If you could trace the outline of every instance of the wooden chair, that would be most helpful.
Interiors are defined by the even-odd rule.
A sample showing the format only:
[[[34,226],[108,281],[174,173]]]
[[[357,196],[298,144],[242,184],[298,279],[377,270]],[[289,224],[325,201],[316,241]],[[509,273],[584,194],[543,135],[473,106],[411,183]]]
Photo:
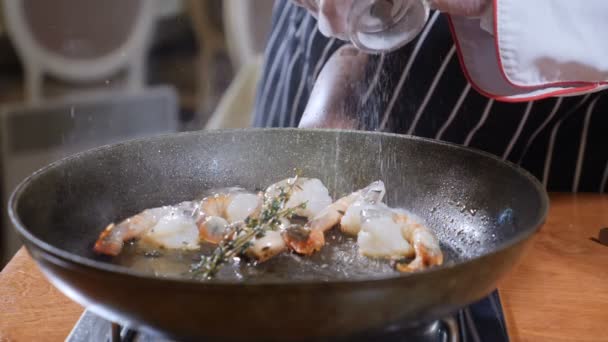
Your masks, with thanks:
[[[6,208],[9,195],[20,181],[34,171],[60,158],[95,147],[135,138],[166,133],[177,132],[179,128],[178,99],[173,87],[163,86],[127,93],[117,93],[113,91],[89,93],[75,97],[49,100],[39,104],[25,104],[7,105],[0,109],[0,165],[2,169],[0,188],[2,189],[2,208]],[[20,245],[19,241],[8,219],[5,215],[0,225],[0,270],[4,261],[12,256]]]
[[[273,0],[257,0],[253,1],[233,0],[224,0],[223,16],[228,52],[235,70],[237,70],[236,75],[229,87],[220,100],[218,105],[205,127],[209,129],[226,128],[242,128],[250,126],[252,113],[255,100],[256,88],[261,72],[266,41],[271,27]]]
[[[39,102],[43,96],[43,75],[51,75],[59,79],[80,85],[96,81],[102,82],[122,70],[126,70],[126,80],[124,88],[129,91],[141,89],[145,82],[146,59],[155,17],[155,1],[143,0],[55,0],[51,1],[29,0],[3,0],[6,28],[23,62],[25,73],[25,87],[26,101],[32,103]]]

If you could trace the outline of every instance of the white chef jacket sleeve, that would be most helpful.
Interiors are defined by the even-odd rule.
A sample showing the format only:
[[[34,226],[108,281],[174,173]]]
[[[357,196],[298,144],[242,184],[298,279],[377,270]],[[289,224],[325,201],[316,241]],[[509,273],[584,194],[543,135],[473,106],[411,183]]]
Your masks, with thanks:
[[[529,101],[555,96],[577,95],[601,90],[608,87],[608,0],[493,0],[486,13],[478,18],[469,18],[450,16],[450,25],[463,70],[471,85],[484,95],[500,101],[515,102]]]

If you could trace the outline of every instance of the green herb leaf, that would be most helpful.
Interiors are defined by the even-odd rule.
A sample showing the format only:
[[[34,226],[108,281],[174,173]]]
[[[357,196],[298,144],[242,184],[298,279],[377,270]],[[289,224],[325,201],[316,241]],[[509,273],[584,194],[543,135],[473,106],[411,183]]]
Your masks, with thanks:
[[[258,239],[264,237],[266,232],[277,230],[283,218],[291,219],[297,209],[306,209],[306,201],[294,208],[285,208],[286,204],[289,200],[298,180],[299,174],[298,174],[290,180],[287,187],[281,187],[277,196],[273,198],[268,198],[264,201],[261,212],[258,218],[247,217],[244,221],[234,224],[229,227],[229,232],[213,252],[208,256],[201,256],[199,261],[191,265],[190,272],[196,277],[200,277],[204,279],[209,279],[215,276],[223,265],[232,258],[244,254],[248,248],[252,247],[254,238]]]

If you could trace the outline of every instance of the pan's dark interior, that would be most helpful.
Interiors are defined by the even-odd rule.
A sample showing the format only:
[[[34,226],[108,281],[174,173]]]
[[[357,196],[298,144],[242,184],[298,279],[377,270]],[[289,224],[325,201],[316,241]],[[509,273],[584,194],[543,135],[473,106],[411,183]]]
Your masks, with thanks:
[[[307,177],[318,177],[328,186],[334,198],[379,179],[385,182],[387,189],[387,203],[392,206],[407,208],[422,218],[434,230],[449,254],[449,262],[456,262],[482,255],[509,241],[533,232],[541,221],[546,208],[544,193],[536,182],[525,173],[494,158],[455,146],[402,136],[374,133],[279,129],[263,130],[214,131],[165,136],[111,146],[84,153],[59,162],[31,178],[15,199],[18,203],[16,212],[26,230],[42,242],[77,255],[99,260],[90,250],[101,229],[111,222],[127,217],[147,208],[193,199],[206,189],[236,185],[251,189],[261,189],[278,180],[292,176],[296,167]]]

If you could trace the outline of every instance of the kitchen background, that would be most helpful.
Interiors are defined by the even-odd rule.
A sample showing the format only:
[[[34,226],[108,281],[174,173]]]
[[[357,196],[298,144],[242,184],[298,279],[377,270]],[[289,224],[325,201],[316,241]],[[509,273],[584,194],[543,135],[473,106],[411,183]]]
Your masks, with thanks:
[[[42,166],[65,156],[94,147],[134,138],[171,132],[217,128],[235,128],[249,125],[254,93],[262,61],[262,54],[270,24],[273,0],[52,0],[1,0],[0,12],[0,157],[2,213],[0,229],[0,270],[21,244],[9,221],[6,208],[11,191],[25,177]]]

